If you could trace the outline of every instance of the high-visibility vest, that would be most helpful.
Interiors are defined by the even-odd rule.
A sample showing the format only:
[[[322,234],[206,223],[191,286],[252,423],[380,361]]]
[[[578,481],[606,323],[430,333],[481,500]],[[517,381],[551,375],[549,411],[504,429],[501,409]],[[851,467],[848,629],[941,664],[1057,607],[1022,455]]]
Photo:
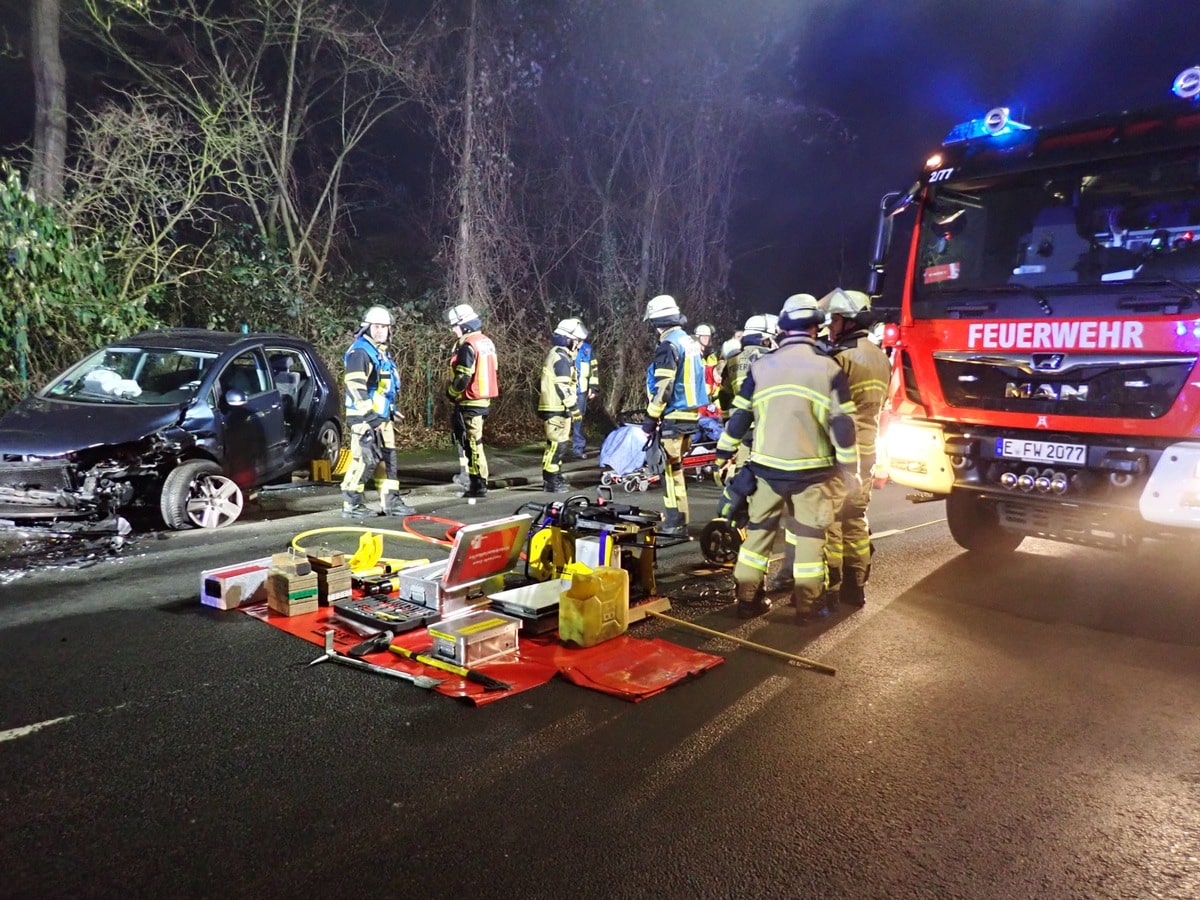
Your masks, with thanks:
[[[371,362],[371,371],[366,374],[365,385],[366,397],[370,410],[384,418],[391,418],[399,388],[399,381],[393,360],[363,334],[354,341],[344,356],[344,364],[347,370],[347,388],[344,401],[345,409],[353,416],[365,416],[368,411],[349,389],[351,376],[360,374],[350,372],[350,356],[356,350],[364,351]]]
[[[499,396],[496,349],[493,341],[480,332],[471,332],[462,337],[463,342],[471,345],[476,355],[476,363],[473,377],[464,392],[464,399],[471,400],[493,399]]]

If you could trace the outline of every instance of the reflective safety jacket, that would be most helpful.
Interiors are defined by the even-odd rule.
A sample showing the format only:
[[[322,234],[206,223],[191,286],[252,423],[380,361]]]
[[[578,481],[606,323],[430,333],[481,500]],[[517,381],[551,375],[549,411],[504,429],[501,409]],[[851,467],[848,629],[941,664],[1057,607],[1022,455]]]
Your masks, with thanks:
[[[384,346],[376,346],[365,333],[357,337],[345,354],[344,403],[347,424],[351,426],[365,422],[374,427],[391,418],[399,388],[399,379],[393,362]]]
[[[566,338],[554,335],[554,344],[549,351],[541,372],[538,408],[539,415],[544,419],[571,415],[576,408],[578,396],[575,354],[568,348]]]
[[[448,397],[458,406],[485,409],[490,408],[490,401],[499,395],[496,348],[491,339],[477,331],[464,334],[456,346],[450,364],[450,383],[447,390]]]
[[[762,338],[757,335],[743,336],[743,348],[728,361],[726,369],[726,376],[729,380],[729,389],[731,398],[737,396],[753,362],[767,353],[771,352],[771,348],[761,343]]]
[[[577,389],[579,393],[599,392],[598,364],[594,357],[592,345],[585,340],[577,351],[575,364],[577,372]]]
[[[673,326],[663,333],[647,372],[647,392],[649,397],[646,412],[649,417],[670,420],[678,424],[695,424],[699,417],[698,410],[709,402],[701,347],[681,326]]]
[[[865,480],[871,477],[876,455],[876,443],[880,413],[886,397],[891,365],[885,352],[871,341],[866,328],[856,328],[841,336],[832,351],[833,358],[846,375],[852,400],[855,406],[856,440],[860,457],[860,477]]]
[[[858,464],[853,415],[855,410],[844,373],[831,358],[820,351],[812,339],[800,334],[786,337],[777,349],[760,357],[752,365],[734,402],[734,410],[718,443],[717,460],[730,459],[754,423],[749,465],[756,474],[784,491],[792,492],[825,480],[840,466],[855,470]]]

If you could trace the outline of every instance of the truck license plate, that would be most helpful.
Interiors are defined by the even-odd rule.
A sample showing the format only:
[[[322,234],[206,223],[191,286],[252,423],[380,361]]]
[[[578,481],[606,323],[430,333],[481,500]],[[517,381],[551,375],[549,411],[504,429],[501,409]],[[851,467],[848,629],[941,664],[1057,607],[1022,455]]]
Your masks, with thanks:
[[[1086,445],[1043,441],[1015,439],[996,439],[996,453],[1000,457],[1039,462],[1081,466],[1086,463]]]

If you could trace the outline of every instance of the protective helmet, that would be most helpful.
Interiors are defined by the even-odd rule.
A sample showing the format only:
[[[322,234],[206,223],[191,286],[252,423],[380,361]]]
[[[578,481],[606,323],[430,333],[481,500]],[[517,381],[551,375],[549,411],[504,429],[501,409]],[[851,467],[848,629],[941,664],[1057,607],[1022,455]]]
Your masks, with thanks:
[[[797,294],[787,298],[779,316],[779,328],[784,331],[802,331],[814,326],[818,326],[824,322],[825,314],[815,297],[809,294]]]
[[[648,301],[645,312],[644,319],[653,323],[668,319],[677,320],[681,315],[681,311],[675,299],[671,295],[662,294],[654,297]]]
[[[370,325],[377,324],[392,326],[394,321],[391,313],[385,308],[376,304],[365,311],[360,325],[365,327]]]
[[[820,300],[820,307],[831,315],[841,315],[846,318],[853,319],[866,310],[870,308],[870,299],[864,292],[836,288]]]
[[[780,330],[779,321],[779,316],[772,314],[766,314],[765,317],[767,321],[768,330],[768,334],[771,338],[777,336]]]
[[[587,339],[588,333],[586,328],[578,318],[568,318],[560,321],[554,331],[555,334],[567,337],[569,339],[582,341]]]
[[[723,343],[721,350],[721,359],[729,359],[740,351],[742,346],[740,340],[736,338],[730,338]]]
[[[714,334],[714,330],[712,326],[708,324],[699,324],[694,330],[693,335],[698,338],[704,336],[712,338]]]
[[[479,316],[471,305],[467,304],[459,304],[452,308],[448,314],[448,318],[450,326],[458,326],[479,318]]]
[[[745,334],[756,334],[765,337],[771,337],[774,333],[771,329],[771,323],[766,315],[759,314],[751,316],[746,322],[743,329]]]

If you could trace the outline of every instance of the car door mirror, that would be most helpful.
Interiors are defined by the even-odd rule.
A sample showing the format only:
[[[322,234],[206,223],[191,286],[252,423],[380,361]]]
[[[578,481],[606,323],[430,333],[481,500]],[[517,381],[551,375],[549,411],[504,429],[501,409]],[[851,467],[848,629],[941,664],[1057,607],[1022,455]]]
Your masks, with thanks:
[[[224,403],[230,407],[241,407],[246,405],[247,401],[247,395],[242,391],[235,388],[231,388],[224,393],[223,398]]]

